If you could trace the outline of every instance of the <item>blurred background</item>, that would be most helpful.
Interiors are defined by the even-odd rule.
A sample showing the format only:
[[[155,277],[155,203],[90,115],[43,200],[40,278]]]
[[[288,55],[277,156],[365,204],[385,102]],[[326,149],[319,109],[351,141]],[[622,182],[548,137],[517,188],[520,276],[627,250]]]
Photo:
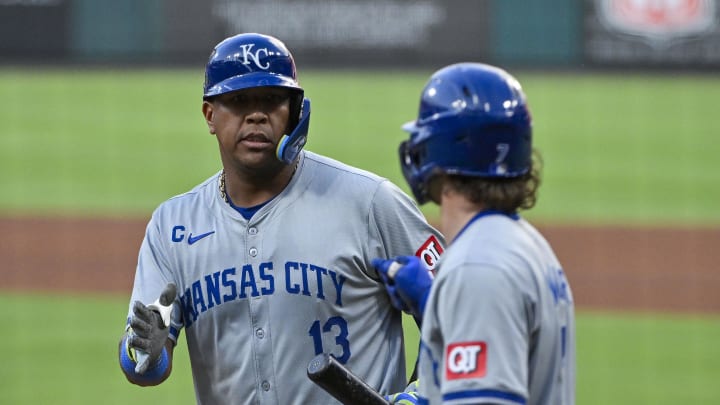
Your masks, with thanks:
[[[117,343],[123,331],[139,246],[152,210],[169,197],[186,191],[220,170],[216,141],[208,133],[200,112],[205,63],[215,43],[240,32],[260,32],[281,38],[295,56],[300,82],[314,105],[307,148],[387,177],[408,192],[397,161],[397,146],[405,136],[399,126],[415,118],[421,89],[432,72],[450,63],[473,61],[500,65],[518,78],[527,94],[534,121],[534,142],[545,160],[539,204],[524,215],[539,227],[555,248],[572,285],[578,318],[578,404],[720,404],[720,268],[720,120],[717,109],[720,86],[720,2],[713,0],[546,0],[538,1],[456,0],[269,0],[263,2],[220,0],[0,0],[0,233],[0,301],[3,311],[0,345],[0,404],[72,404],[129,402],[194,403],[192,381],[182,335],[172,377],[159,387],[141,389],[126,382],[116,362]],[[413,361],[418,336],[410,324],[408,336],[409,364]],[[437,207],[421,207],[430,222],[436,221]]]
[[[720,30],[717,23],[717,3],[711,0],[552,0],[520,2],[451,0],[441,1],[270,0],[258,3],[233,0],[216,0],[199,3],[191,0],[127,0],[119,3],[106,0],[2,0],[2,59],[3,63],[140,65],[144,64],[202,66],[214,44],[230,35],[242,32],[265,32],[284,40],[303,67],[434,67],[464,59],[480,59],[507,66],[585,69],[592,67],[716,70],[720,61]]]

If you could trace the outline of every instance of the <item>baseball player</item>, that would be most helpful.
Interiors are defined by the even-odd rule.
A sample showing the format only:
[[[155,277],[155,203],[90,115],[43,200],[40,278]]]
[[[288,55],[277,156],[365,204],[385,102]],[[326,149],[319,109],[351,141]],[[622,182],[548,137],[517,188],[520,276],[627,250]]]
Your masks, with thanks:
[[[206,66],[202,111],[210,133],[218,140],[222,169],[194,188],[163,203],[154,211],[141,246],[125,331],[119,346],[120,366],[130,382],[140,385],[157,385],[170,375],[174,347],[184,329],[198,404],[329,404],[338,402],[307,378],[306,366],[319,353],[329,353],[381,393],[401,391],[406,382],[401,312],[394,308],[377,271],[370,263],[374,256],[415,255],[431,268],[442,251],[443,237],[426,222],[414,201],[386,179],[303,149],[308,132],[311,105],[297,79],[295,61],[283,42],[270,36],[248,33],[227,38],[215,47]]]
[[[443,68],[433,74],[422,93],[418,119],[403,126],[410,135],[400,146],[401,164],[405,176],[419,204],[430,200],[440,205],[441,228],[449,243],[432,279],[417,258],[405,257],[374,261],[394,298],[410,313],[422,318],[418,397],[402,395],[402,403],[567,405],[574,403],[575,371],[574,311],[571,290],[562,268],[549,244],[537,230],[519,215],[519,211],[533,207],[540,180],[539,155],[533,156],[530,114],[524,93],[516,79],[500,68],[478,63],[460,63]]]

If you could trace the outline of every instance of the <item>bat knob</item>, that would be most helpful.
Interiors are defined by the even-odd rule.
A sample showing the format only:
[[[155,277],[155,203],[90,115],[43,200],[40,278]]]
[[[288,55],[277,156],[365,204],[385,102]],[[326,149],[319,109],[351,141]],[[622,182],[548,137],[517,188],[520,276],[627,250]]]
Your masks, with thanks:
[[[313,358],[309,363],[307,369],[307,373],[310,378],[313,379],[329,367],[331,362],[330,355],[326,353],[321,353]]]

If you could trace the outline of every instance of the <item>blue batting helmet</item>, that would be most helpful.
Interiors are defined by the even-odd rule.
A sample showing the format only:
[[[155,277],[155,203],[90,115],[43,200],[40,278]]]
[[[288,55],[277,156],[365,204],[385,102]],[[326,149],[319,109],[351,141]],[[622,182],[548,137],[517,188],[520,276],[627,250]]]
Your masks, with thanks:
[[[524,94],[518,81],[501,68],[479,63],[459,63],[442,68],[432,75],[423,90],[417,120],[404,124],[403,129],[411,134],[409,139],[401,143],[399,150],[403,173],[417,201],[422,204],[428,201],[428,183],[433,175],[446,174],[493,178],[509,178],[525,175],[531,168],[532,141],[531,118]]]
[[[266,35],[254,33],[244,33],[226,39],[216,45],[206,66],[203,98],[208,99],[218,95],[244,89],[259,87],[282,87],[290,90],[292,94],[290,109],[289,135],[284,135],[278,145],[276,153],[279,159],[288,164],[293,162],[305,144],[309,127],[310,107],[310,100],[304,97],[304,90],[298,83],[294,59],[284,43],[276,38]]]

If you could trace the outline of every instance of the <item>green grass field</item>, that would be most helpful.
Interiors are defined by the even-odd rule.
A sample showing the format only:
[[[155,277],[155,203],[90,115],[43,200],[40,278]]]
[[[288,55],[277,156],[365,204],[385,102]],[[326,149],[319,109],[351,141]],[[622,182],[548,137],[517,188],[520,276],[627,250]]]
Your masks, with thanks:
[[[124,215],[145,215],[168,196],[185,191],[220,168],[216,142],[208,133],[200,113],[202,72],[174,71],[36,71],[0,70],[0,96],[6,103],[0,113],[0,184],[3,190],[0,205],[1,212],[90,213]],[[526,88],[534,119],[535,143],[545,157],[544,183],[538,206],[527,216],[554,222],[720,225],[720,163],[719,120],[715,118],[716,94],[720,94],[720,79],[704,76],[649,76],[637,74],[604,76],[521,73],[516,74]],[[399,125],[415,117],[419,94],[429,72],[309,72],[302,74],[301,81],[314,104],[308,148],[386,176],[407,190],[399,169],[396,148],[405,135]],[[428,205],[425,212],[432,216],[436,211]]]
[[[106,405],[136,403],[193,404],[194,397],[187,353],[181,340],[170,379],[158,387],[140,389],[126,382],[117,364],[116,351],[127,307],[124,297],[72,297],[57,295],[33,295],[1,294],[0,305],[4,310],[4,331],[0,353],[4,365],[0,369],[0,404],[45,404],[68,405],[102,403]],[[720,377],[720,347],[716,344],[720,336],[720,317],[623,314],[580,312],[577,318],[578,364],[577,403],[585,405],[629,404],[711,404],[720,401],[720,387],[716,384]],[[417,335],[408,336],[408,347],[416,347]]]
[[[0,69],[0,97],[5,101],[0,118],[0,214],[148,216],[154,207],[170,196],[185,191],[219,169],[216,141],[207,133],[200,112],[202,72],[176,71],[80,71]],[[720,169],[720,120],[715,116],[720,79],[707,76],[580,75],[516,72],[528,95],[534,119],[536,145],[545,157],[545,175],[539,205],[526,216],[549,223],[566,222],[596,224],[622,223],[717,227],[720,223]],[[24,295],[0,293],[4,317],[0,354],[0,404],[60,404],[145,402],[189,404],[195,402],[185,350],[178,350],[173,378],[158,388],[141,389],[126,383],[117,365],[115,352],[126,312],[127,297],[109,296]],[[715,344],[720,338],[720,318],[715,316],[578,312],[578,404],[720,404],[720,350]],[[407,190],[399,170],[395,148],[405,135],[398,127],[415,116],[419,92],[430,72],[337,72],[301,71],[301,81],[314,104],[308,148],[384,175]],[[431,207],[423,207],[430,218],[437,212]],[[407,346],[413,347],[418,337],[410,335]]]

